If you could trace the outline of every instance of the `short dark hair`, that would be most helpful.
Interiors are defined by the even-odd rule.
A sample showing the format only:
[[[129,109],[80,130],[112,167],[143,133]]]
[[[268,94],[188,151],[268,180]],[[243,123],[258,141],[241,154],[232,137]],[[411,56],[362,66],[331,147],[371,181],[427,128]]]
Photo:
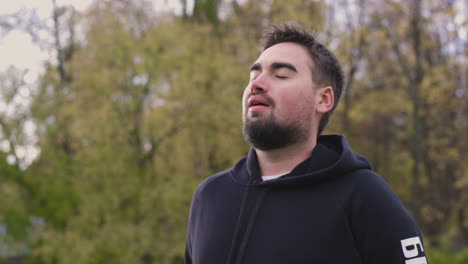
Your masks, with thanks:
[[[312,71],[314,84],[318,87],[331,86],[334,93],[334,104],[332,109],[323,115],[320,121],[318,131],[318,135],[320,135],[326,126],[332,113],[335,109],[341,96],[343,88],[344,78],[343,72],[340,63],[330,50],[328,50],[325,46],[315,39],[315,37],[302,26],[295,22],[288,22],[276,25],[273,25],[264,32],[261,42],[263,50],[265,50],[274,45],[286,42],[292,42],[303,46],[307,49],[313,63],[311,71]]]

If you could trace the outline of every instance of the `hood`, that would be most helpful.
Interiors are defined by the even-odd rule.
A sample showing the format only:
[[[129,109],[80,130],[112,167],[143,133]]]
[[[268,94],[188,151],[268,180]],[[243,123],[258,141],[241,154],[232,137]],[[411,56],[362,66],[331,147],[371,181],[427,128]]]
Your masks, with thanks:
[[[310,157],[299,164],[289,173],[279,178],[266,181],[262,181],[255,150],[251,149],[249,153],[246,157],[239,161],[237,165],[231,170],[231,176],[236,181],[242,184],[248,184],[250,177],[250,182],[255,185],[262,186],[275,186],[279,187],[284,186],[311,184],[326,180],[330,180],[334,177],[339,177],[356,170],[365,169],[371,169],[370,163],[362,156],[352,151],[345,137],[338,135],[323,135],[318,138],[317,143]]]

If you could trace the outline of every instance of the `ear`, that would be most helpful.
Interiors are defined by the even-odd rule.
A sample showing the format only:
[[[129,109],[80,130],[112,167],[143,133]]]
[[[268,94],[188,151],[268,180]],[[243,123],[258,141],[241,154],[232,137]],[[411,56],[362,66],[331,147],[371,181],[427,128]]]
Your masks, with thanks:
[[[319,113],[324,114],[328,112],[333,108],[334,104],[334,94],[333,90],[331,86],[325,86],[327,87],[322,87],[317,90],[315,99],[316,101],[316,111]]]

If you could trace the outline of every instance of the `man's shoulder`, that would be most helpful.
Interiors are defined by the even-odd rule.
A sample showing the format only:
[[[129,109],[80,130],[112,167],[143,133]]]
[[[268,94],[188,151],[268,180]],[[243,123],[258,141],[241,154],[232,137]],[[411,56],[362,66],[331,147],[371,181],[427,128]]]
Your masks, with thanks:
[[[225,181],[230,176],[232,169],[233,168],[230,168],[219,172],[212,175],[207,178],[201,183],[200,184],[198,188],[205,188],[211,185],[215,184],[220,181]]]
[[[346,174],[349,174],[344,177],[350,183],[358,188],[367,185],[375,185],[375,184],[379,185],[386,184],[385,181],[381,175],[370,169],[359,169],[348,173]]]
[[[362,169],[351,173],[347,179],[348,184],[353,187],[353,191],[363,195],[368,194],[380,194],[384,193],[394,195],[393,191],[383,177],[375,172],[369,169]]]
[[[228,169],[224,170],[210,176],[200,183],[197,188],[195,192],[195,196],[198,196],[206,192],[210,192],[210,190],[221,188],[217,185],[228,183],[226,182],[231,181],[231,178],[232,168]]]
[[[206,189],[210,189],[214,187],[214,186],[219,187],[218,184],[229,184],[234,183],[242,185],[237,178],[241,175],[245,175],[248,173],[246,169],[246,157],[241,158],[234,166],[228,169],[219,172],[210,176],[203,181],[197,188],[197,192],[201,192]]]
[[[388,184],[382,176],[373,171],[369,169],[361,169],[350,173],[341,178],[343,182],[342,187],[345,191],[344,192],[351,196],[350,198],[356,198],[369,199],[375,197],[379,197],[383,196],[388,197],[395,197],[396,195]]]
[[[382,215],[385,215],[391,218],[391,214],[407,214],[408,212],[401,200],[382,176],[371,170],[363,169],[354,172],[346,176],[341,191],[338,195],[343,204],[348,205],[347,207],[352,210],[369,211],[376,213],[382,211]]]

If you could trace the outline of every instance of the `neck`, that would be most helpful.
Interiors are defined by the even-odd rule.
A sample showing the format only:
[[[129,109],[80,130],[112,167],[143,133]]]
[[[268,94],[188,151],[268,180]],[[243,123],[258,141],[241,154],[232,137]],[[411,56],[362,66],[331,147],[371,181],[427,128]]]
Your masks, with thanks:
[[[310,156],[313,150],[316,145],[316,137],[312,137],[306,142],[302,142],[298,143],[279,149],[264,151],[255,149],[257,156],[260,170],[262,176],[275,175],[286,173],[288,173],[294,169],[297,165],[306,159]]]

